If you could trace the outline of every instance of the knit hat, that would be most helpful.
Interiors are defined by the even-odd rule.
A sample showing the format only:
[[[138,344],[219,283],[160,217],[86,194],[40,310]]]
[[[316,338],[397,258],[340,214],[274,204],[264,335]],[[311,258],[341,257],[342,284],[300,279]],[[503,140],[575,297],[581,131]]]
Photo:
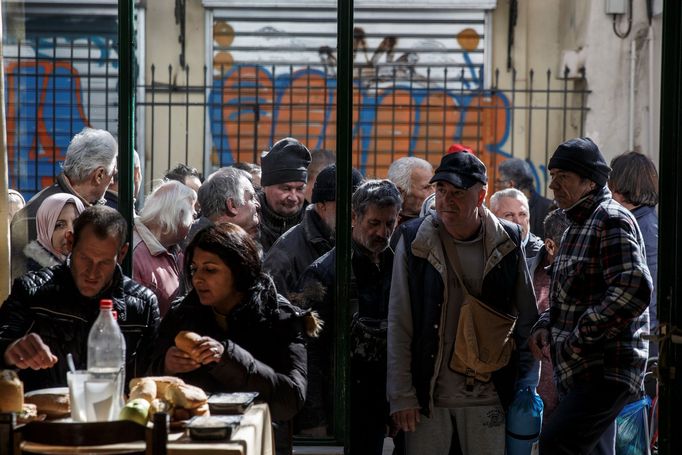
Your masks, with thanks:
[[[467,189],[479,182],[485,185],[488,181],[486,168],[483,162],[479,159],[466,147],[456,148],[455,149],[451,146],[447,154],[442,157],[441,162],[430,182],[445,181],[459,188]]]
[[[262,170],[261,183],[262,187],[289,182],[307,182],[307,169],[311,161],[311,155],[308,149],[302,144],[294,138],[287,137],[275,143],[261,161]]]
[[[313,188],[311,200],[312,203],[332,201],[336,200],[336,165],[330,165],[322,170],[318,175]],[[363,177],[361,173],[353,167],[352,170],[351,178],[352,186],[353,194],[363,181]]]
[[[611,169],[607,164],[597,145],[589,138],[577,138],[566,141],[558,146],[550,160],[548,165],[548,169],[559,169],[573,172],[596,183],[598,185],[602,187],[606,185]]]

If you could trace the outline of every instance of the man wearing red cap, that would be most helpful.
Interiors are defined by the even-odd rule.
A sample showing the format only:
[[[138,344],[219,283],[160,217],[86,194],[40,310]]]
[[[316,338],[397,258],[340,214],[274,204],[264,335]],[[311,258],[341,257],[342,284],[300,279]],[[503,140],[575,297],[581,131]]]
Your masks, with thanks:
[[[534,295],[521,244],[521,232],[517,225],[498,219],[483,205],[488,181],[485,165],[463,146],[445,155],[430,182],[436,184],[435,211],[401,226],[402,235],[395,253],[388,317],[388,394],[391,415],[398,426],[406,432],[407,455],[427,453],[442,454],[461,452],[466,455],[503,453],[505,449],[505,410],[512,400],[516,388],[528,385],[524,381],[535,380],[537,364],[528,350],[526,341],[537,315]],[[489,381],[472,374],[457,372],[452,362],[456,344],[466,342],[457,336],[460,312],[469,294],[498,312],[517,316],[513,335],[516,342],[516,350],[507,364],[494,371]]]

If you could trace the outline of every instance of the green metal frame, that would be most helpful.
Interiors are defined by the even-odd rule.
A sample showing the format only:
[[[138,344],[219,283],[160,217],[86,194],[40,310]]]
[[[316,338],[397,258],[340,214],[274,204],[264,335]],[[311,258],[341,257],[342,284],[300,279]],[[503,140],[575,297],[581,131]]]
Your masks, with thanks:
[[[658,312],[662,334],[665,338],[661,346],[659,357],[659,454],[682,454],[682,434],[679,430],[680,414],[682,407],[682,371],[676,372],[682,361],[682,346],[672,336],[682,336],[682,314],[678,303],[680,296],[680,259],[682,255],[682,244],[679,231],[680,221],[679,208],[682,202],[682,161],[679,156],[682,151],[682,31],[682,3],[678,1],[665,1],[663,15],[661,101],[660,155],[659,167],[660,171],[659,244],[666,246],[659,249],[658,300]]]
[[[118,97],[119,101],[118,116],[118,166],[119,186],[118,209],[128,222],[128,241],[132,246],[133,210],[133,155],[135,134],[134,129],[135,93],[134,64],[135,55],[134,50],[135,37],[134,24],[134,0],[118,0],[118,9],[119,74]],[[124,273],[132,277],[132,250],[125,257],[123,264]]]
[[[350,203],[352,192],[351,183],[352,153],[352,120],[353,104],[352,95],[353,73],[353,0],[338,0],[337,23],[338,70],[337,75],[337,161],[336,256],[336,279],[335,300],[337,304],[335,309],[336,333],[338,334],[336,346],[336,393],[334,434],[337,439],[344,442],[345,453],[348,453],[349,441],[349,398],[350,370],[348,329],[350,324],[350,312],[347,304],[349,294],[351,239],[351,212]]]

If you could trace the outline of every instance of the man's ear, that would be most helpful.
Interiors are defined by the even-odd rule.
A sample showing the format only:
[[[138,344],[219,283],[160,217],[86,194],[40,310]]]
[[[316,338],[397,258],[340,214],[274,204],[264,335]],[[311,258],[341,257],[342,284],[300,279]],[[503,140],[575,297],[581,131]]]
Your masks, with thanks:
[[[234,202],[235,201],[231,198],[227,198],[225,201],[226,213],[231,217],[235,217],[238,213],[238,209]]]
[[[550,255],[554,256],[556,252],[557,246],[555,242],[551,239],[547,238],[544,240],[544,244],[547,251]]]
[[[478,203],[478,207],[480,207],[484,201],[487,194],[487,188],[486,186],[482,186],[479,192]]]
[[[129,247],[129,243],[127,241],[120,249],[118,255],[117,262],[121,265],[128,251]]]
[[[355,212],[351,210],[351,227],[355,227],[355,222],[356,224],[357,217]]]

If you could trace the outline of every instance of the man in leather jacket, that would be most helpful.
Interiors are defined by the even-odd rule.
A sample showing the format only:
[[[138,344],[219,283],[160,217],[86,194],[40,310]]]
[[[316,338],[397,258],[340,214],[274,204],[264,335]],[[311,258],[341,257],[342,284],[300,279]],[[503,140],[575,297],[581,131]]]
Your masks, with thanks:
[[[15,280],[9,297],[0,308],[0,368],[19,368],[19,375],[24,384],[25,391],[66,385],[67,354],[72,353],[76,368],[85,370],[87,362],[87,343],[89,332],[99,313],[99,299],[112,299],[117,320],[126,341],[126,381],[146,372],[149,350],[155,340],[160,317],[156,296],[149,290],[123,275],[118,264],[126,254],[128,247],[126,240],[127,224],[124,218],[115,210],[105,206],[93,206],[85,210],[74,223],[74,233],[68,233],[67,241],[72,244],[72,253],[66,263],[26,274]]]

